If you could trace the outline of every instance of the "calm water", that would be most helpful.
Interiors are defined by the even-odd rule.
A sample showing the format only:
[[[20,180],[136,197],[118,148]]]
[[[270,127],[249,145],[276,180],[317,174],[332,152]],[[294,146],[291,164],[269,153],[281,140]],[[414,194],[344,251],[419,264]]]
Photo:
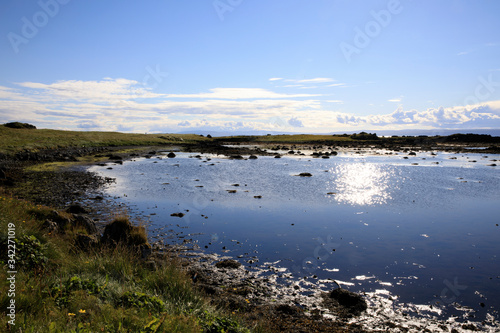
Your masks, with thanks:
[[[112,166],[112,171],[100,166],[90,168],[105,176],[116,178],[117,182],[107,192],[139,213],[150,217],[150,234],[156,240],[165,238],[171,244],[191,239],[203,250],[233,256],[247,265],[265,267],[272,265],[297,277],[306,276],[310,279],[333,279],[353,291],[384,291],[398,296],[401,303],[450,305],[456,303],[475,309],[477,318],[488,312],[497,317],[500,306],[500,226],[500,173],[497,167],[490,166],[499,155],[466,154],[421,153],[403,160],[403,155],[387,155],[382,151],[380,155],[343,153],[329,159],[314,159],[307,157],[260,157],[256,160],[233,160],[210,155],[195,158],[194,154],[178,153],[176,158],[139,159]],[[297,177],[300,172],[310,172],[313,177]],[[169,216],[178,212],[186,213],[182,218]],[[171,239],[172,232],[177,233],[181,238]]]

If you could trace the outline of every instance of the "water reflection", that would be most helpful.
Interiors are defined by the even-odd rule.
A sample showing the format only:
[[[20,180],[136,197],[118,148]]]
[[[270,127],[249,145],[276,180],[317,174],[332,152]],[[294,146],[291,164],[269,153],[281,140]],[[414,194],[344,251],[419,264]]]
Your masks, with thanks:
[[[388,200],[392,199],[389,189],[390,178],[394,176],[394,172],[381,165],[360,163],[338,165],[331,171],[336,175],[336,179],[331,183],[336,189],[336,194],[334,197],[339,203],[347,203],[353,205],[364,205],[385,204]]]

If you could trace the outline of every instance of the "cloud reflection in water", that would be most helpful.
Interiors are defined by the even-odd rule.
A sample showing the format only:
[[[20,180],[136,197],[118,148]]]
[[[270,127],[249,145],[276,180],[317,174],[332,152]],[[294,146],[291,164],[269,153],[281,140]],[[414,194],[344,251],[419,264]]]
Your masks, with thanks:
[[[385,166],[375,164],[357,163],[347,164],[338,165],[330,171],[336,176],[332,184],[335,188],[336,195],[333,197],[339,202],[354,205],[366,205],[385,204],[388,200],[392,199],[390,192],[390,187],[391,179],[395,176],[393,170],[389,169]]]

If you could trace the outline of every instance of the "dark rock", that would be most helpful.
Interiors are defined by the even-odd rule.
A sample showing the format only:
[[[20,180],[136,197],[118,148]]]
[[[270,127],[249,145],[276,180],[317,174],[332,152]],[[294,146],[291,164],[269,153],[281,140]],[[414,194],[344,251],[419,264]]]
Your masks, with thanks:
[[[250,159],[257,159],[258,157],[254,155],[250,155],[249,158]]]
[[[214,265],[218,268],[224,268],[235,269],[240,267],[241,265],[242,264],[234,260],[223,260],[218,262]]]
[[[257,195],[255,196],[254,197],[254,198],[259,199],[263,198],[262,197],[261,195]]]
[[[364,311],[367,309],[367,304],[365,300],[359,295],[353,292],[343,289],[339,288],[334,290],[329,293],[329,298],[336,301],[342,307],[350,314],[356,316],[360,315]]]
[[[85,229],[89,235],[97,234],[98,232],[96,225],[93,219],[85,215],[74,214],[75,221],[75,225],[81,226],[81,227],[85,228]]]
[[[55,222],[50,220],[46,220],[42,225],[42,228],[46,230],[47,232],[52,233],[57,232],[58,230],[58,224]]]
[[[312,175],[313,174],[309,173],[303,172],[305,173],[301,173],[297,176],[304,177],[311,177]]]
[[[87,251],[98,246],[99,245],[99,241],[96,235],[92,235],[78,234],[76,237],[75,244],[78,248],[84,251]]]
[[[173,213],[169,216],[178,217],[182,218],[185,214],[180,212],[178,213]]]
[[[276,307],[276,311],[288,315],[292,316],[296,316],[302,312],[303,312],[303,310],[297,306],[289,305],[285,304],[281,304]]]
[[[88,214],[88,211],[80,205],[78,204],[73,204],[66,210],[68,213],[75,214]]]
[[[176,154],[172,152],[171,152],[167,154],[167,157],[170,158],[175,158],[176,156]]]
[[[113,155],[109,156],[109,159],[112,160],[122,160],[124,159],[120,156],[116,155]]]
[[[127,217],[119,217],[105,227],[103,236],[102,237],[102,242],[108,245],[115,246],[120,243],[134,248],[140,253],[144,253],[144,247],[150,247],[147,238],[145,228],[142,226],[133,226],[130,222]]]
[[[407,155],[412,156],[416,156],[416,153],[415,152],[411,152]]]
[[[244,159],[243,156],[239,155],[232,155],[228,158],[233,159],[241,160]]]
[[[102,238],[103,242],[108,243],[114,243],[116,244],[122,242],[127,242],[132,229],[132,225],[124,219],[118,219],[105,226],[104,233]]]
[[[71,224],[71,219],[63,213],[60,212],[56,210],[54,210],[49,214],[49,219],[57,223],[58,227],[59,230],[62,231],[69,225]]]
[[[281,155],[275,155],[274,158],[281,158]]]

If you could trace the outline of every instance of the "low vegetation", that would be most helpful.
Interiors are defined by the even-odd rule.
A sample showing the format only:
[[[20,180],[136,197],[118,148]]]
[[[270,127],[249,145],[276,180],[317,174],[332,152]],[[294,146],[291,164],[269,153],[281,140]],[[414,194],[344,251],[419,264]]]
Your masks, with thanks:
[[[225,314],[209,304],[192,286],[191,281],[175,259],[166,259],[162,264],[152,268],[146,265],[132,245],[146,240],[143,228],[136,227],[131,234],[133,238],[112,246],[104,245],[81,251],[75,245],[76,236],[87,233],[84,228],[66,226],[63,232],[50,232],[42,227],[47,217],[54,213],[53,208],[31,203],[0,193],[0,244],[2,248],[0,278],[0,330],[6,332],[251,332],[237,321],[234,316]],[[15,299],[15,326],[7,314],[11,299]],[[15,245],[15,253],[5,251],[9,242],[9,233]],[[132,226],[126,217],[118,217],[117,225]],[[10,274],[8,264],[14,264],[16,273]],[[7,278],[15,276],[15,283],[11,284]]]
[[[0,125],[0,153],[8,154],[12,154],[22,150],[28,150],[35,151],[45,149],[53,149],[75,147],[107,147],[130,146],[158,146],[168,144],[189,144],[209,140],[202,136],[191,134],[136,134],[113,132],[95,132],[73,131],[66,131],[46,129],[35,129],[27,127],[27,124],[15,123],[20,125],[8,126],[4,125]]]

